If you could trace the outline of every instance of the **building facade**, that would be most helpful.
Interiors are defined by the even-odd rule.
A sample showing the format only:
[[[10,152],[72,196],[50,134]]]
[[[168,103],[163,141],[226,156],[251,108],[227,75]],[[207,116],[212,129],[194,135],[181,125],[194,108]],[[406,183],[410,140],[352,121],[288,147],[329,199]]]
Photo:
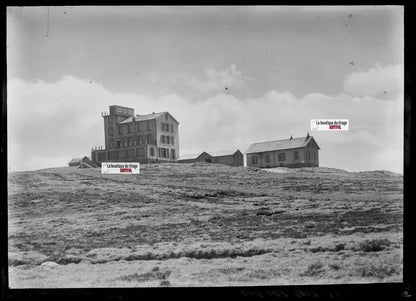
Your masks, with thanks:
[[[291,168],[302,167],[319,167],[319,153],[320,147],[312,136],[306,135],[306,137],[294,138],[272,141],[257,143],[252,144],[246,151],[247,166],[252,167],[264,168],[281,167],[287,167]]]
[[[244,166],[244,157],[240,150],[235,151],[237,152],[231,153],[208,153],[204,151],[200,154],[186,155],[182,156],[179,160],[180,163],[191,163],[200,162],[215,163],[227,165],[232,166]]]
[[[115,105],[109,107],[109,113],[102,113],[104,123],[105,149],[98,148],[92,149],[92,161],[98,164],[102,162],[138,162],[143,163],[166,162],[177,162],[179,155],[179,139],[178,128],[179,122],[168,112],[164,112],[141,115],[134,115],[134,109]]]
[[[244,156],[239,149],[236,152],[232,153],[212,153],[213,159],[213,163],[217,163],[232,166],[244,166]]]

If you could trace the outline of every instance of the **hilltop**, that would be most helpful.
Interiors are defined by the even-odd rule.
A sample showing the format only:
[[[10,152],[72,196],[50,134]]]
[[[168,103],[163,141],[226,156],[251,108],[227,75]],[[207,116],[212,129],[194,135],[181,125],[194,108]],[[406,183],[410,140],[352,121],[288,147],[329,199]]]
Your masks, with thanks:
[[[101,175],[100,169],[55,168],[9,174],[9,246],[10,286],[15,287],[115,286],[262,285],[402,281],[402,249],[403,179],[401,175],[385,171],[353,172],[328,168],[281,169],[277,172],[207,163],[181,164],[141,164],[141,175]]]

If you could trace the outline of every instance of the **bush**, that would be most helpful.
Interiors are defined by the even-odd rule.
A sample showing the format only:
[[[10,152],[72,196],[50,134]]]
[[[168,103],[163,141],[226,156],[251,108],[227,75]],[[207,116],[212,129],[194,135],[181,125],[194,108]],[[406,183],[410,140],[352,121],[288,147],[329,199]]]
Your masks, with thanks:
[[[363,277],[373,277],[377,278],[382,279],[386,277],[391,276],[398,273],[398,271],[396,267],[387,265],[376,266],[372,264],[371,265],[358,267],[358,270],[359,274]]]
[[[128,275],[120,277],[121,280],[126,281],[134,281],[143,282],[160,279],[161,280],[166,280],[166,277],[167,279],[171,272],[172,271],[168,271],[162,272],[158,270],[156,271],[152,271],[147,273],[141,274],[136,273],[131,275]]]
[[[359,249],[362,251],[367,252],[376,252],[384,250],[385,248],[391,244],[391,242],[386,239],[377,239],[373,240],[366,240],[360,243]]]
[[[316,262],[308,266],[308,267],[304,272],[299,275],[302,276],[314,276],[318,275],[324,271],[323,267],[325,266],[320,262]]]
[[[341,266],[335,263],[331,263],[330,265],[329,263],[329,267],[334,270],[338,270],[342,267]]]
[[[319,247],[310,248],[310,251],[313,253],[320,252],[324,252],[329,251],[328,249],[321,246],[317,246]]]
[[[337,252],[345,249],[345,244],[337,244],[335,247],[335,251]]]
[[[163,280],[160,282],[160,286],[163,287],[167,287],[171,285],[171,283],[167,280]]]

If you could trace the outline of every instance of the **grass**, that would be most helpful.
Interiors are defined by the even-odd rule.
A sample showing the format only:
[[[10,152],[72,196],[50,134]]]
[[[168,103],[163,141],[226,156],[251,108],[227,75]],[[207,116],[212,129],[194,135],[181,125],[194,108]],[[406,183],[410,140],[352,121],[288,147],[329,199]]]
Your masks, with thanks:
[[[243,258],[253,262],[272,255],[280,259],[287,251],[300,259],[294,261],[305,275],[321,276],[324,270],[312,265],[310,261],[325,262],[322,256],[344,256],[349,259],[362,252],[361,256],[371,256],[373,252],[384,252],[401,247],[400,243],[392,246],[386,239],[370,239],[354,247],[347,237],[361,235],[382,237],[392,233],[402,233],[402,190],[403,178],[397,175],[371,172],[351,173],[328,169],[299,169],[284,173],[259,172],[249,168],[231,167],[215,164],[155,164],[142,166],[140,176],[122,177],[114,175],[102,176],[97,169],[78,169],[58,168],[40,171],[8,174],[9,183],[12,187],[8,196],[10,266],[17,267],[29,264],[35,267],[45,261],[54,261],[61,265],[99,263],[106,264],[114,261],[147,262],[153,266],[152,260],[181,261],[185,258],[203,262],[207,259],[217,262],[225,259],[235,263]],[[268,241],[294,241],[284,251],[250,243],[258,239]],[[130,273],[131,279],[154,278],[161,281],[162,268],[144,274]],[[330,244],[320,242],[319,238],[327,235],[337,237],[337,242]],[[114,248],[107,253],[99,251],[96,257],[86,255],[93,250],[100,250]],[[206,249],[192,244],[196,242],[208,243]],[[360,274],[369,275],[375,272],[370,269]],[[328,266],[332,272],[336,271],[335,267]]]

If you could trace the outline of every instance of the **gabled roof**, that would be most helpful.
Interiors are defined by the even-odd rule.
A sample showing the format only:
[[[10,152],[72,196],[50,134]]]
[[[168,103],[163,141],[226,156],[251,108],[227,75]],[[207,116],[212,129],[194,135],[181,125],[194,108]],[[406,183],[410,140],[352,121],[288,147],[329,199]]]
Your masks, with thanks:
[[[85,156],[81,158],[74,158],[70,160],[72,161],[68,162],[68,164],[71,163],[80,163],[80,162],[85,160],[86,159],[90,161],[91,161],[91,158],[89,156]]]
[[[73,158],[72,160],[68,162],[68,164],[73,163],[77,163],[82,162],[80,161],[84,158]]]
[[[158,112],[160,113],[155,113],[142,115],[138,115],[134,116],[135,121],[141,121],[152,120],[164,115],[165,114],[169,114],[169,115],[175,122],[179,124],[179,122],[168,112]],[[124,124],[128,123],[133,122],[133,117],[130,117],[120,122],[119,124]]]
[[[297,138],[287,139],[271,141],[262,142],[258,143],[254,143],[247,149],[246,154],[278,150],[284,150],[289,149],[300,148],[304,147],[312,140],[315,142],[319,150],[319,146],[313,138],[312,136],[309,136],[309,138],[305,137],[301,137]]]
[[[184,160],[195,159],[201,155],[201,153],[197,153],[199,154],[190,154],[180,155],[180,158],[177,160]]]
[[[181,155],[181,158],[180,156],[179,160],[183,160],[196,159],[200,157],[204,154],[209,155],[207,156],[213,157],[212,155],[204,151],[202,153],[194,154]]]
[[[233,152],[231,151],[224,151],[212,152],[208,153],[214,157],[228,156],[232,156],[238,152],[240,151],[238,150],[237,150]]]

